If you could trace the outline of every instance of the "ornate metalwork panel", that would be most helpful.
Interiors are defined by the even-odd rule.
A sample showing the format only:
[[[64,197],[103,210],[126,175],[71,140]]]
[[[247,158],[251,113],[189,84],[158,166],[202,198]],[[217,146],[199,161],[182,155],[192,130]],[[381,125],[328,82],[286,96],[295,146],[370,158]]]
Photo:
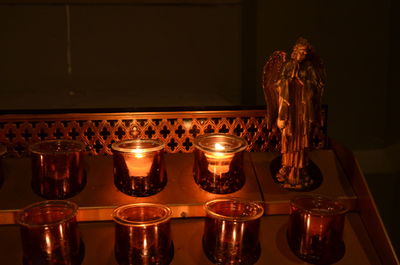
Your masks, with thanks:
[[[160,139],[166,143],[165,151],[171,153],[183,152],[188,153],[194,151],[193,140],[198,135],[209,133],[224,133],[233,134],[244,138],[249,142],[248,151],[278,151],[280,147],[280,131],[274,128],[268,129],[264,110],[234,111],[152,112],[118,113],[84,113],[62,114],[10,114],[0,115],[0,142],[7,146],[9,156],[24,156],[29,154],[29,145],[42,140],[55,139],[74,139],[82,141],[87,145],[89,154],[102,155],[111,154],[111,144],[116,141],[136,138],[151,139]],[[326,147],[327,142],[326,133],[326,125],[322,128],[315,128],[315,133],[312,140],[314,148],[319,149]],[[326,121],[326,110],[324,116]]]

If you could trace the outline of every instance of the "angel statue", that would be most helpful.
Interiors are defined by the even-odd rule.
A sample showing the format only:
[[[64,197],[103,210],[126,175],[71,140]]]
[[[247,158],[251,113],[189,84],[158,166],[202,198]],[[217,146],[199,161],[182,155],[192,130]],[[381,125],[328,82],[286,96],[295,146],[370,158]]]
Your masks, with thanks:
[[[322,125],[321,104],[322,96],[325,84],[325,71],[322,62],[308,41],[303,38],[299,38],[295,44],[293,50],[289,59],[286,58],[286,53],[282,51],[275,51],[270,57],[264,66],[263,77],[263,88],[267,106],[267,117],[269,129],[277,125],[281,133],[281,162],[274,176],[275,181],[282,184],[283,188],[300,191],[309,190],[311,186],[315,184],[310,169],[310,162],[308,158],[308,151],[311,145],[311,140],[313,128]]]

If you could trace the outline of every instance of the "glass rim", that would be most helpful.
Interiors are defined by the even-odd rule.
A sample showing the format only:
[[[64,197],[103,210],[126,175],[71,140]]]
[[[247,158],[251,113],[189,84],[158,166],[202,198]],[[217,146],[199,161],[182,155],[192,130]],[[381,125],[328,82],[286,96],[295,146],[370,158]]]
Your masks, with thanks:
[[[44,227],[51,226],[63,223],[66,221],[70,220],[75,217],[77,213],[79,208],[77,204],[73,202],[65,200],[47,200],[45,201],[37,202],[26,206],[18,211],[15,218],[17,224],[29,227]],[[57,206],[65,206],[66,209],[72,209],[72,212],[68,215],[56,221],[43,224],[38,224],[27,222],[23,220],[23,216],[26,212],[36,208],[40,208],[42,206],[48,207]]]
[[[166,222],[167,221],[171,219],[172,212],[171,208],[166,205],[162,204],[154,203],[134,203],[132,204],[128,204],[122,205],[114,209],[113,213],[112,214],[112,219],[117,223],[126,226],[142,227],[144,226],[155,225]],[[161,209],[164,211],[164,215],[154,220],[134,221],[127,220],[117,215],[122,211],[126,209],[136,208],[138,207],[143,207],[141,208],[152,207]]]
[[[66,154],[76,152],[80,152],[85,150],[86,146],[83,142],[77,140],[67,139],[56,139],[52,140],[45,140],[41,141],[31,144],[29,148],[30,152],[43,155],[50,154],[58,153],[59,154]],[[43,144],[51,144],[54,143],[72,143],[77,145],[77,146],[74,150],[68,151],[47,151],[41,150],[40,145]]]
[[[344,214],[349,211],[349,208],[340,200],[336,198],[324,195],[316,194],[314,195],[299,195],[294,197],[290,200],[290,204],[294,206],[300,210],[308,214],[322,216],[331,216]],[[303,199],[309,199],[323,201],[328,201],[340,206],[340,209],[334,210],[336,211],[323,212],[312,209],[309,209],[300,205],[298,201]]]
[[[4,155],[7,151],[7,149],[6,145],[5,145],[2,143],[0,143],[0,157]]]
[[[154,147],[146,148],[140,148],[141,152],[139,153],[146,153],[163,150],[165,146],[165,143],[158,139],[129,139],[127,140],[123,140],[118,142],[114,142],[111,146],[111,149],[117,151],[127,153],[137,153],[138,149],[132,148],[125,148],[120,146],[124,144],[137,143],[150,143],[155,145]]]
[[[215,199],[208,201],[204,204],[204,209],[206,213],[207,214],[213,217],[214,217],[228,221],[249,221],[258,219],[262,217],[264,213],[264,207],[262,206],[262,202],[256,201],[250,201],[234,198],[218,198],[220,199]],[[210,209],[210,207],[213,203],[214,204],[219,202],[235,202],[247,204],[250,204],[258,208],[258,211],[256,215],[250,216],[228,216],[216,213]]]
[[[228,153],[237,153],[242,151],[246,149],[248,145],[247,141],[244,139],[238,136],[230,134],[218,133],[212,133],[210,134],[206,134],[197,136],[194,140],[193,142],[195,147],[201,151],[211,153],[209,152]],[[229,140],[233,140],[238,141],[238,147],[225,149],[226,150],[216,150],[202,144],[202,142],[206,139],[212,139],[212,138],[216,139],[217,138],[228,138]]]

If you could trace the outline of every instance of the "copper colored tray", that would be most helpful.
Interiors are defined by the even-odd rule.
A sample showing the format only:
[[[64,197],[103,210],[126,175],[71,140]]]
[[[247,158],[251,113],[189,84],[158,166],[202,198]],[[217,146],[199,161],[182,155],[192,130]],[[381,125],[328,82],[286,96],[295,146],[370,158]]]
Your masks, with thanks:
[[[191,143],[196,135],[211,132],[226,132],[246,138],[249,144],[245,159],[246,184],[241,190],[229,195],[250,200],[265,200],[267,217],[263,217],[261,235],[263,252],[257,264],[303,264],[288,249],[284,236],[288,215],[290,198],[300,193],[285,191],[273,182],[270,170],[271,163],[279,154],[268,151],[277,150],[279,145],[279,133],[266,130],[265,111],[201,111],[195,112],[149,113],[116,113],[32,115],[0,115],[0,142],[6,143],[11,157],[3,159],[3,169],[6,177],[0,191],[0,251],[0,264],[12,265],[21,263],[21,250],[18,228],[14,223],[14,212],[29,204],[43,199],[33,193],[30,187],[31,168],[26,151],[29,144],[41,139],[70,138],[81,140],[91,147],[90,152],[96,156],[87,156],[88,182],[86,188],[79,194],[71,199],[81,206],[78,215],[86,246],[86,254],[84,265],[95,264],[116,264],[113,255],[113,225],[110,221],[112,209],[122,204],[146,201],[168,204],[172,209],[174,218],[172,223],[175,246],[175,256],[172,264],[209,264],[201,249],[201,239],[204,212],[202,206],[205,201],[225,195],[216,195],[201,190],[194,182],[192,174],[193,158]],[[331,141],[329,148],[311,152],[311,159],[322,171],[324,179],[322,185],[312,192],[339,197],[345,201],[351,210],[347,217],[344,240],[346,245],[346,254],[338,264],[383,264],[394,265],[399,263],[364,177],[352,153],[338,143]],[[159,194],[145,198],[130,197],[118,191],[113,185],[112,168],[112,159],[109,155],[109,146],[111,142],[133,136],[145,138],[161,138],[168,145],[166,159],[168,179],[168,184]],[[315,148],[326,148],[328,143],[324,127],[316,139],[318,144]]]

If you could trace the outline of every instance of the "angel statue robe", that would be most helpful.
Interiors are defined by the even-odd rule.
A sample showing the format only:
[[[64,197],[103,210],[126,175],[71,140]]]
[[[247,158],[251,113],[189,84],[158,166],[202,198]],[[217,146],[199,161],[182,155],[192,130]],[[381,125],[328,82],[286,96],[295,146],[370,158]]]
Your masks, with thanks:
[[[317,119],[319,108],[315,109],[313,102],[316,94],[320,94],[315,90],[319,85],[317,75],[311,62],[307,60],[302,61],[288,60],[283,66],[281,77],[277,84],[278,98],[278,124],[280,120],[283,123],[281,144],[282,162],[282,168],[289,170],[295,170],[305,168],[308,162],[306,150],[310,148],[311,123]],[[288,181],[294,184],[296,181],[289,178]]]

